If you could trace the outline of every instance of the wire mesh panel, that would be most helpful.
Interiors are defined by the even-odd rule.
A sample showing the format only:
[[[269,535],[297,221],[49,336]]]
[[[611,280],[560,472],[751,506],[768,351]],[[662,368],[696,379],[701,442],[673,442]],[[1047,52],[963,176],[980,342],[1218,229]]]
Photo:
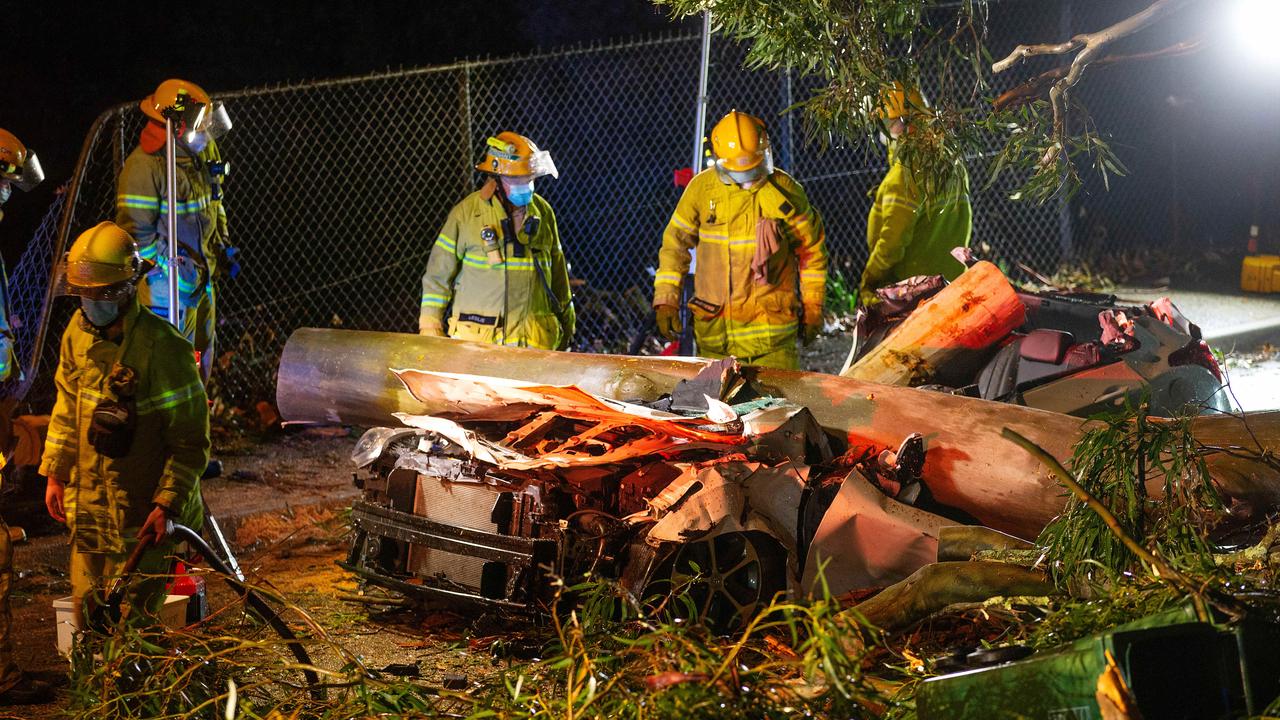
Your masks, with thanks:
[[[527,135],[554,155],[561,177],[539,179],[538,190],[554,207],[572,277],[579,320],[575,350],[620,353],[647,320],[661,233],[681,192],[671,179],[692,157],[700,40],[696,35],[680,35],[496,60],[217,94],[230,110],[236,127],[220,144],[232,168],[225,189],[232,245],[241,248],[242,272],[218,281],[218,356],[210,390],[222,403],[244,407],[274,397],[275,373],[283,343],[300,326],[415,332],[422,274],[436,234],[450,208],[479,185],[473,166],[489,136],[508,129]],[[824,152],[807,142],[800,117],[783,111],[812,92],[814,81],[787,73],[743,70],[744,48],[718,37],[713,41],[707,123],[734,108],[762,116],[770,126],[780,165],[800,181],[825,219],[834,278],[855,284],[867,254],[864,226],[871,195],[885,170],[883,149],[871,139],[836,144]],[[144,119],[132,102],[105,113],[91,131],[64,209],[54,206],[14,277],[24,318],[47,287],[47,269],[60,247],[87,227],[115,215],[115,182],[125,157],[137,143]],[[997,255],[1050,270],[1073,241],[1078,213],[1062,205],[1009,202],[1008,195],[1020,179],[1008,175],[992,188],[984,188],[990,154],[972,158],[976,243],[987,243]],[[1023,41],[1056,38],[1064,28],[1061,3],[1010,1],[992,13],[990,47],[997,53]],[[31,334],[18,334],[30,374],[44,376],[73,304],[64,299],[52,307],[40,365]],[[1107,210],[1125,219],[1108,227],[1113,237],[1123,237],[1134,214]],[[51,398],[49,383],[35,379],[32,398]],[[65,233],[54,233],[59,210],[64,210]]]

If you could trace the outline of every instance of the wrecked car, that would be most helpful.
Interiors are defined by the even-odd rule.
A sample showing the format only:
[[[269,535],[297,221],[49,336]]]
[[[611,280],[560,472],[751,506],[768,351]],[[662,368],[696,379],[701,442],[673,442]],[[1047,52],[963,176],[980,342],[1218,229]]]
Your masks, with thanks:
[[[416,398],[447,402],[453,411],[431,415],[398,414],[404,427],[369,429],[352,453],[363,495],[352,509],[353,543],[344,566],[369,582],[421,599],[442,599],[525,613],[547,611],[555,595],[557,578],[607,577],[642,599],[674,589],[687,593],[702,621],[724,630],[749,620],[779,592],[820,593],[819,566],[829,593],[887,586],[935,559],[938,528],[954,522],[907,504],[921,499],[924,448],[921,436],[907,436],[896,453],[836,446],[805,408],[769,397],[727,403],[743,385],[732,360],[725,360],[675,390],[662,409],[600,398],[573,387],[535,385],[486,377],[407,370],[395,371]]]
[[[1108,294],[1016,289],[992,263],[976,262],[950,286],[939,276],[921,276],[876,291],[882,302],[859,309],[855,322],[854,340],[842,375],[866,380],[914,386],[1085,417],[1146,400],[1154,415],[1171,416],[1186,412],[1217,413],[1234,410],[1218,362],[1198,329],[1166,297],[1146,304],[1126,303]]]

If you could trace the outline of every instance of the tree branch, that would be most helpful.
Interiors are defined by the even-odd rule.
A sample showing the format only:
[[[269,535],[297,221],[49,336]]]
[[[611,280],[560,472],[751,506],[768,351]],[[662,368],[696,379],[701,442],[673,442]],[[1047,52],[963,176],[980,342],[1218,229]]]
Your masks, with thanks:
[[[1007,70],[1028,57],[1046,55],[1060,55],[1072,52],[1083,47],[1087,50],[1104,47],[1145,27],[1155,21],[1175,12],[1195,0],[1157,0],[1144,10],[1103,30],[1092,33],[1082,33],[1063,43],[1049,44],[1019,45],[1008,56],[992,65],[992,74],[998,74]]]
[[[1072,65],[1068,64],[1051,69],[1020,84],[1001,94],[993,103],[993,108],[998,111],[1015,108],[1044,95],[1052,84],[1066,76]],[[1175,57],[1195,52],[1203,48],[1203,41],[1198,39],[1180,42],[1162,49],[1149,52],[1106,56],[1092,63],[1094,68],[1125,62],[1135,62],[1168,57]]]
[[[1008,56],[992,65],[992,72],[998,74],[1014,66],[1027,57],[1046,55],[1062,55],[1079,50],[1063,75],[1054,82],[1048,93],[1053,110],[1053,145],[1041,160],[1042,165],[1048,165],[1064,155],[1066,125],[1064,108],[1067,93],[1079,80],[1086,67],[1100,59],[1104,50],[1117,40],[1124,38],[1198,0],[1156,0],[1144,10],[1103,30],[1078,35],[1066,42],[1054,44],[1019,45]]]

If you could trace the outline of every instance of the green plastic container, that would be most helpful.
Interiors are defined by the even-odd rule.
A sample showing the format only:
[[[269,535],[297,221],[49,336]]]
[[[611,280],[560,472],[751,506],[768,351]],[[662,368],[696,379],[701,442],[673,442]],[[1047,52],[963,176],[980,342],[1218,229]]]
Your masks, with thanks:
[[[1230,627],[1198,621],[1189,605],[1157,614],[1049,652],[1042,651],[1020,661],[932,678],[921,684],[916,697],[919,720],[1011,719],[1064,720],[1102,720],[1095,696],[1098,679],[1106,667],[1105,651],[1111,651],[1145,718],[1201,720],[1244,717],[1258,713],[1280,694],[1280,626],[1247,619]]]

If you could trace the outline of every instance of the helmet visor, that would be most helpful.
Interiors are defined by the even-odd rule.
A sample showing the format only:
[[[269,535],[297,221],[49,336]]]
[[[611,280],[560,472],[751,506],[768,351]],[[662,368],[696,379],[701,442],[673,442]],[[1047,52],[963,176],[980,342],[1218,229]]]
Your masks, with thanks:
[[[16,185],[23,191],[30,191],[42,182],[45,177],[42,167],[37,155],[34,151],[28,151],[27,157],[18,177],[15,180]]]
[[[21,167],[5,162],[0,162],[0,177],[11,182],[23,191],[29,191],[38,185],[45,177],[39,160],[34,151],[27,150],[25,162]]]
[[[715,159],[714,166],[721,181],[727,184],[732,183],[739,184],[758,181],[773,174],[774,168],[771,149],[766,148],[763,153],[763,158],[759,164],[748,170],[730,170],[722,159]]]
[[[59,268],[59,276],[55,286],[55,295],[60,296],[69,296],[84,297],[94,300],[115,301],[127,296],[134,288],[134,281],[126,281],[100,286],[88,286],[76,285],[69,281],[64,263]]]
[[[156,266],[150,261],[143,261],[135,268],[126,268],[112,263],[100,263],[83,260],[72,262],[64,257],[63,261],[58,263],[54,291],[57,296],[78,296],[98,300],[117,300],[129,294],[137,281]]]
[[[214,101],[208,106],[201,106],[200,112],[188,126],[188,131],[185,138],[188,142],[193,142],[197,133],[203,133],[216,141],[231,129],[233,124],[223,103],[219,101]]]
[[[558,170],[549,152],[544,150],[540,150],[533,153],[530,162],[530,168],[533,178],[549,175],[554,178],[558,178]]]

